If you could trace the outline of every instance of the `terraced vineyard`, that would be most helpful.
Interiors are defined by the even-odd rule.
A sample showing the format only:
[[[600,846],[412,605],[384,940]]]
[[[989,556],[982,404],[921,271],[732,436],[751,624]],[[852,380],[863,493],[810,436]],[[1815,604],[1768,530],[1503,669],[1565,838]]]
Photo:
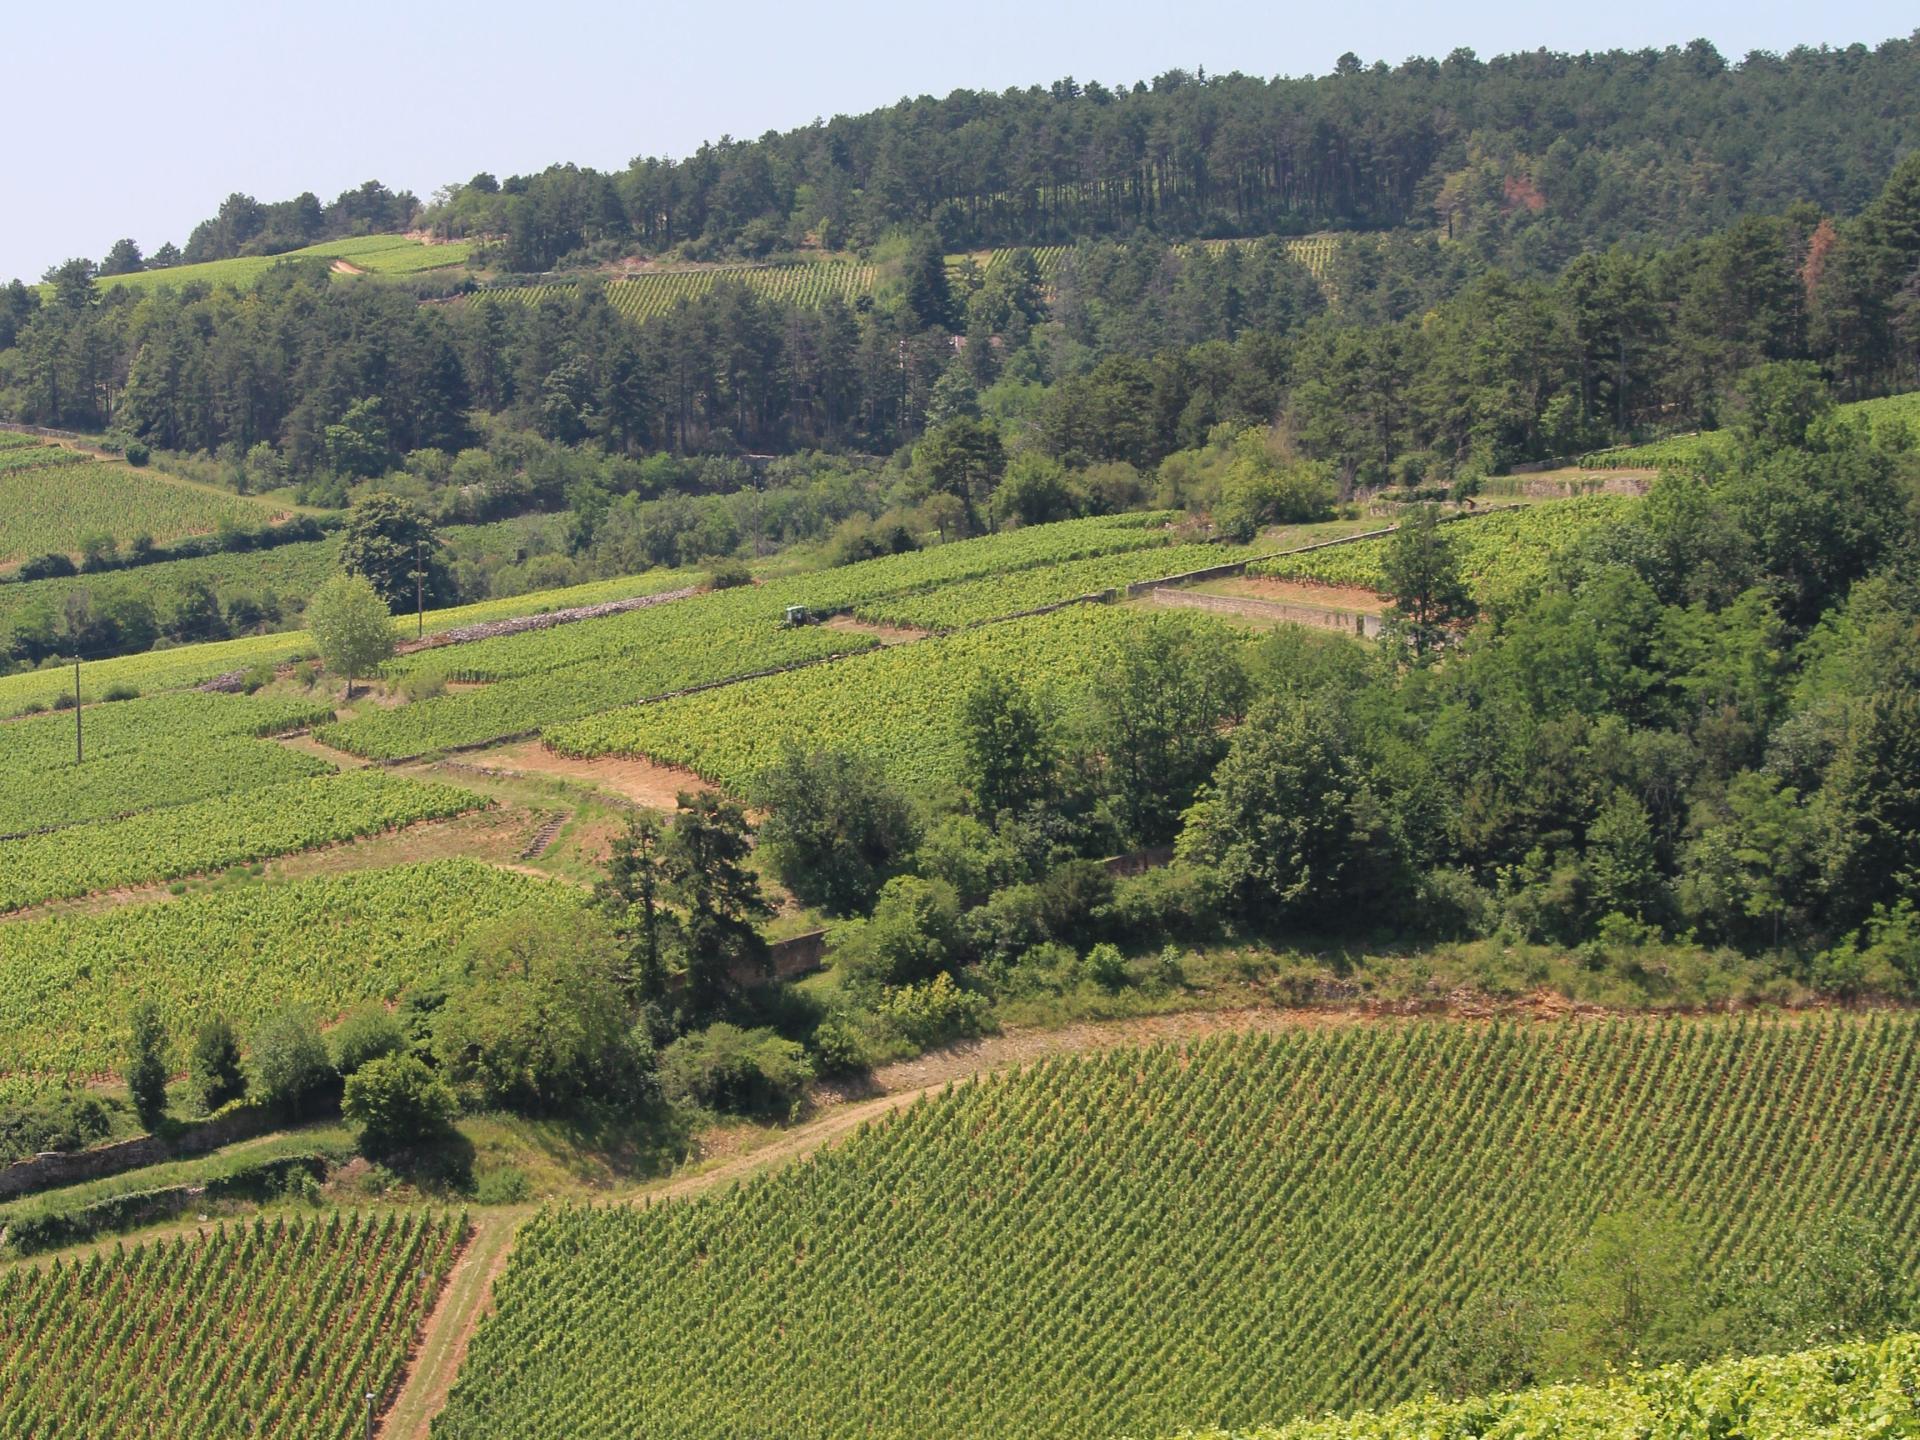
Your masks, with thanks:
[[[148,694],[191,686],[229,672],[309,658],[316,652],[305,631],[291,631],[126,656],[84,665],[81,691],[88,700],[98,700],[110,687],[126,687]],[[653,594],[685,585],[694,578],[688,572],[662,570],[429,611],[424,620],[428,637],[466,626]],[[0,717],[18,715],[32,705],[47,706],[72,690],[72,670],[55,668],[0,678]],[[405,616],[395,620],[403,635],[410,635]]]
[[[1615,447],[1582,455],[1579,464],[1588,469],[1637,468],[1689,472],[1714,459],[1725,461],[1735,454],[1736,438],[1730,431],[1719,430],[1682,435],[1638,445]],[[1862,421],[1877,433],[1884,427],[1903,427],[1914,442],[1920,442],[1920,390],[1837,406],[1837,414],[1844,419]]]
[[[243,1030],[287,1007],[307,1007],[331,1017],[369,998],[391,999],[409,985],[445,976],[451,953],[473,928],[507,916],[532,915],[562,925],[586,901],[574,888],[462,859],[280,883],[256,882],[167,902],[130,905],[98,913],[28,918],[0,923],[0,1051],[8,1071],[48,1077],[84,1077],[112,1072],[121,1062],[127,1016],[141,1001],[153,1001],[176,1040],[209,1014],[224,1014]]]
[[[1082,700],[1098,682],[1124,635],[1148,624],[1194,624],[1231,646],[1243,636],[1222,623],[1185,616],[1144,617],[1133,611],[1095,605],[1075,608],[850,658],[837,664],[751,680],[736,686],[593,716],[549,729],[544,738],[556,751],[581,757],[634,753],[691,770],[737,793],[749,795],[759,774],[779,760],[785,746],[831,736],[835,746],[879,760],[900,783],[918,788],[956,784],[963,764],[956,700],[987,667],[1004,669],[1041,686],[1063,706]]]
[[[310,849],[431,819],[446,818],[484,807],[482,798],[452,786],[420,782],[374,769],[298,780],[133,815],[123,819],[0,841],[0,914],[43,902],[191,875]]]
[[[872,291],[877,276],[874,266],[847,262],[822,262],[787,265],[744,265],[656,271],[607,281],[604,290],[609,304],[624,317],[641,322],[709,293],[721,281],[741,284],[768,299],[791,305],[816,306],[833,296],[849,302]],[[577,287],[576,282],[563,281],[546,284],[495,288],[480,292],[475,298],[483,301],[528,304],[541,303],[571,295]]]
[[[1542,1284],[1603,1211],[1669,1202],[1702,1228],[1698,1278],[1706,1288],[1777,1252],[1803,1224],[1845,1209],[1885,1227],[1903,1266],[1920,1259],[1919,1180],[1906,1152],[1920,1121],[1920,1018],[1838,1015],[1767,1022],[1722,1019],[1471,1026],[1439,1022],[1292,1032],[1043,1063],[929,1098],[811,1161],[719,1194],[651,1207],[548,1211],[524,1231],[435,1434],[440,1440],[648,1437],[1038,1435],[1094,1440],[1393,1403],[1421,1394],[1451,1309],[1476,1295],[1520,1294]]]
[[[1500,511],[1450,523],[1445,532],[1458,550],[1464,572],[1482,604],[1497,603],[1502,596],[1526,592],[1547,578],[1553,559],[1599,527],[1619,523],[1642,502],[1632,497],[1597,495]],[[1392,540],[1385,537],[1254,563],[1248,573],[1382,591],[1386,583],[1381,567]]]
[[[363,1394],[382,1402],[396,1386],[411,1347],[469,1232],[465,1219],[440,1213],[381,1214],[231,1226],[44,1269],[22,1266],[0,1272],[0,1436],[15,1440],[85,1435],[94,1440],[204,1440],[212,1436],[295,1435],[347,1440],[360,1434]]]
[[[1690,1370],[1668,1367],[1630,1376],[1610,1386],[1559,1386],[1501,1396],[1480,1396],[1457,1402],[1421,1400],[1385,1413],[1299,1421],[1235,1433],[1197,1432],[1187,1440],[1483,1440],[1490,1436],[1590,1437],[1594,1440],[1633,1437],[1739,1436],[1744,1440],[1844,1440],[1848,1437],[1901,1434],[1900,1417],[1916,1412],[1912,1397],[1920,1390],[1920,1336],[1907,1332],[1876,1343],[1857,1343],[1786,1355],[1727,1360]]]
[[[125,543],[143,534],[161,542],[217,530],[222,523],[258,525],[271,513],[258,503],[177,483],[121,464],[102,462],[64,447],[38,442],[0,449],[0,568],[41,554],[79,555],[86,537],[105,534]]]

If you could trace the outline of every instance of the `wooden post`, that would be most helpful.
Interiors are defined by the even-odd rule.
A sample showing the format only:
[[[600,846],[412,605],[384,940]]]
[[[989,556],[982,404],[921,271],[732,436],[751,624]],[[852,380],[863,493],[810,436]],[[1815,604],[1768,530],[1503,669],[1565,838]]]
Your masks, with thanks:
[[[77,654],[74,661],[74,689],[76,728],[76,764],[84,763],[83,727],[80,682],[80,659]]]

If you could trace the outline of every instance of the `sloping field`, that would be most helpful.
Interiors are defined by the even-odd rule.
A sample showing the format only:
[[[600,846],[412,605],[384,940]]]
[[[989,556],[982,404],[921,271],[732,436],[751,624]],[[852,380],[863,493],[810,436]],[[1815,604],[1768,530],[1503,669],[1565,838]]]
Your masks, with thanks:
[[[79,555],[88,537],[107,536],[123,544],[143,535],[159,543],[214,531],[224,522],[257,526],[271,518],[272,511],[255,501],[183,484],[125,465],[100,461],[51,443],[0,448],[0,568],[43,554]]]
[[[308,1007],[328,1017],[368,998],[391,999],[407,986],[444,975],[452,952],[474,927],[511,915],[550,916],[556,925],[585,902],[579,891],[466,859],[280,883],[254,883],[182,899],[120,907],[102,912],[0,922],[0,1068],[57,1077],[111,1073],[121,1062],[127,1017],[142,1000],[157,1004],[171,1034],[181,1036],[210,1014],[223,1014],[242,1030],[288,1007]]]
[[[18,1266],[0,1273],[0,1435],[19,1440],[85,1435],[92,1440],[205,1440],[215,1436],[282,1435],[347,1440],[362,1433],[364,1395],[383,1401],[397,1383],[417,1334],[469,1230],[465,1220],[441,1213],[384,1214],[235,1225],[54,1268]]]
[[[1423,1393],[1454,1309],[1476,1296],[1518,1295],[1540,1288],[1603,1212],[1669,1205],[1700,1230],[1695,1269],[1708,1288],[1791,1245],[1798,1226],[1844,1211],[1884,1226],[1903,1265],[1920,1256],[1919,1180],[1905,1153],[1920,1118],[1920,1019],[1837,1015],[1782,1021],[1673,1020],[1514,1025],[1413,1024],[1287,1033],[1077,1059],[970,1084],[920,1103],[816,1159],[721,1194],[651,1207],[550,1211],[526,1228],[435,1435],[450,1440],[506,1435],[600,1437],[1035,1435],[1091,1440],[1394,1403]]]
[[[1920,1430],[1920,1410],[1912,1399],[1920,1389],[1920,1335],[1905,1333],[1880,1342],[1835,1346],[1788,1355],[1732,1359],[1690,1370],[1668,1367],[1630,1376],[1610,1386],[1558,1386],[1499,1396],[1477,1396],[1458,1402],[1423,1400],[1380,1414],[1301,1421],[1237,1433],[1205,1432],[1187,1440],[1487,1440],[1491,1437],[1563,1437],[1567,1440],[1690,1440],[1694,1437],[1739,1437],[1743,1440],[1853,1440],[1857,1437],[1898,1435]]]

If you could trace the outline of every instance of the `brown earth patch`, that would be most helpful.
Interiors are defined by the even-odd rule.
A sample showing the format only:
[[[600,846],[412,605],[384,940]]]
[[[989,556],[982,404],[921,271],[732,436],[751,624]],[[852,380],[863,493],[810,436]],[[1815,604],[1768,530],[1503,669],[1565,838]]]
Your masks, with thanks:
[[[466,757],[466,764],[508,775],[561,778],[601,789],[648,808],[671,811],[677,808],[677,795],[682,791],[713,791],[719,788],[684,768],[667,766],[636,756],[607,756],[589,760],[562,755],[545,748],[539,741],[529,741]]]
[[[308,731],[276,737],[277,743],[287,748],[318,757],[335,765],[344,770],[364,768],[371,763],[367,759],[327,745],[313,737]]]

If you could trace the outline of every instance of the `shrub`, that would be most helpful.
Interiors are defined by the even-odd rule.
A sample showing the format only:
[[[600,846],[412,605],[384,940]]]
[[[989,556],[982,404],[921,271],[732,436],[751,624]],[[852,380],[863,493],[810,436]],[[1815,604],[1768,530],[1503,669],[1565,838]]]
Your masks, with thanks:
[[[917,1048],[924,1049],[976,1034],[984,1027],[988,1003],[982,995],[961,988],[949,974],[943,973],[922,984],[887,988],[875,1009],[876,1016],[885,1026]]]
[[[121,702],[139,698],[141,692],[134,686],[123,683],[117,683],[107,688],[102,697],[103,702]]]
[[[360,1127],[362,1149],[371,1154],[381,1154],[424,1141],[434,1140],[447,1133],[458,1107],[451,1087],[414,1055],[389,1053],[366,1061],[345,1080],[341,1112],[348,1121]]]
[[[74,1152],[106,1136],[112,1127],[108,1106],[98,1097],[82,1091],[65,1090],[56,1095],[27,1104],[0,1107],[0,1163],[7,1163],[42,1152]]]
[[[516,1167],[505,1166],[488,1172],[478,1178],[475,1193],[475,1201],[483,1206],[522,1204],[531,1197],[531,1185],[526,1175]]]
[[[740,560],[718,560],[710,569],[707,582],[709,588],[716,591],[745,586],[752,584],[752,575],[748,566]]]
[[[903,985],[925,980],[955,961],[960,907],[951,887],[942,881],[900,875],[883,886],[872,917],[858,932],[840,962],[857,982],[881,985]]]
[[[1115,945],[1103,942],[1092,947],[1082,964],[1083,973],[1090,982],[1110,992],[1125,988],[1131,978],[1125,956]]]
[[[238,1040],[230,1023],[223,1017],[216,1016],[203,1023],[198,1029],[190,1058],[189,1071],[191,1088],[203,1109],[210,1113],[243,1096],[247,1087]]]
[[[663,1092],[671,1099],[693,1102],[714,1110],[741,1114],[790,1115],[796,1112],[815,1073],[802,1046],[767,1029],[745,1029],[721,1022],[677,1040],[662,1053],[660,1070]]]
[[[369,1062],[394,1054],[407,1048],[407,1038],[398,1019],[379,1002],[370,1002],[349,1013],[329,1037],[334,1067],[343,1078],[351,1076]]]
[[[123,453],[128,464],[136,468],[143,468],[149,463],[151,456],[150,448],[144,441],[132,440],[126,444]]]
[[[310,1013],[290,1009],[268,1019],[254,1034],[252,1045],[252,1088],[256,1098],[288,1119],[299,1118],[317,1108],[328,1097],[339,1081],[318,1029]]]

